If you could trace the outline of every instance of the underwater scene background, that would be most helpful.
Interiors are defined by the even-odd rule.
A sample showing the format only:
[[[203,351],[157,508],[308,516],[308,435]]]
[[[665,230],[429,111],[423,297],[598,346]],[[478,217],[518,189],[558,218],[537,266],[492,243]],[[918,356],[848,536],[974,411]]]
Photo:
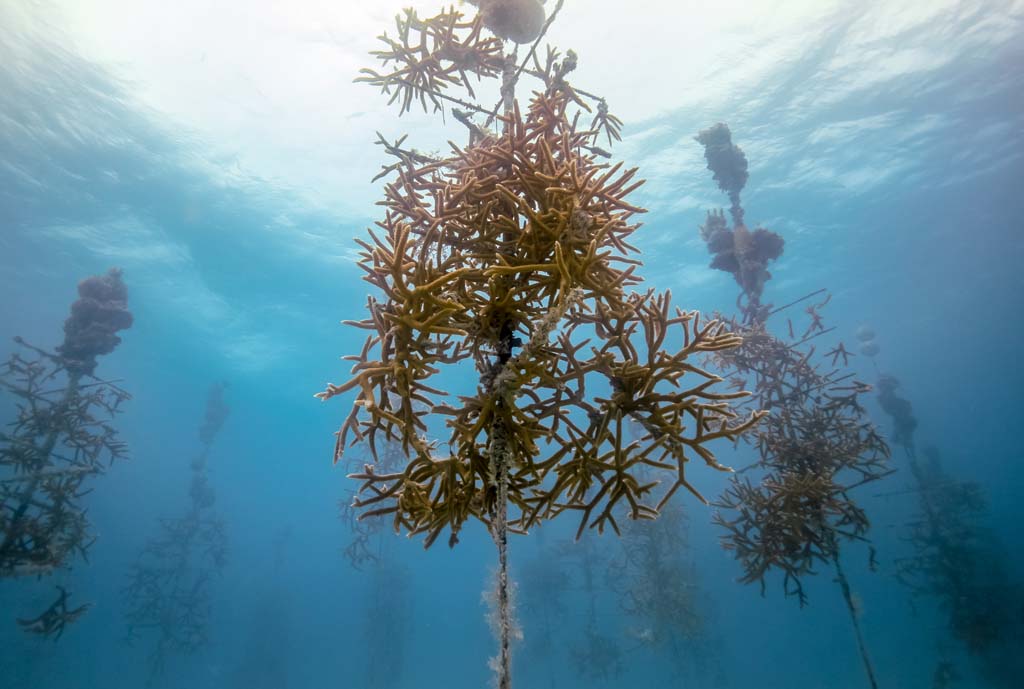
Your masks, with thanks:
[[[1015,1],[626,3],[609,0],[489,0],[453,6],[431,1],[249,3],[0,0],[0,359],[7,361],[0,398],[0,687],[46,689],[161,687],[283,689],[507,686],[492,629],[510,621],[512,683],[518,687],[972,688],[1024,686],[1024,598],[1020,446],[1024,237],[1024,3]],[[631,521],[625,497],[608,521],[577,536],[581,508],[552,500],[550,517],[524,528],[509,511],[509,589],[495,588],[497,501],[485,478],[451,549],[450,532],[394,535],[391,515],[359,521],[352,501],[372,452],[357,442],[335,463],[335,436],[358,392],[322,403],[312,396],[348,380],[367,333],[338,322],[367,318],[367,297],[385,298],[363,279],[357,240],[387,234],[384,189],[401,173],[467,146],[466,159],[501,140],[465,124],[452,108],[501,102],[501,54],[520,40],[519,61],[540,34],[537,69],[524,72],[515,94],[530,127],[561,119],[528,110],[530,101],[559,105],[577,88],[586,129],[601,103],[623,123],[580,146],[582,166],[622,161],[646,181],[628,199],[648,212],[631,218],[639,292],[671,290],[675,306],[725,318],[755,344],[761,323],[797,366],[811,346],[829,387],[865,439],[842,479],[813,501],[846,510],[830,527],[798,525],[775,563],[796,562],[817,547],[811,570],[774,567],[748,578],[736,525],[751,504],[728,497],[746,479],[770,492],[796,474],[790,464],[775,474],[764,453],[778,409],[754,428],[706,443],[720,463],[743,471],[733,476],[688,453],[690,490],[677,490],[654,521]],[[441,55],[473,73],[485,54],[498,71],[451,94],[465,103],[402,109],[402,82],[373,80],[392,69],[370,54],[403,23],[414,37],[427,26],[400,13],[408,5],[423,18],[459,11],[478,52]],[[755,393],[738,404],[736,424],[760,407],[759,372],[716,352],[687,360]],[[430,379],[452,405],[473,394],[482,375],[469,365]],[[669,444],[649,420],[618,414],[630,446]],[[447,450],[446,414],[419,407],[428,437]],[[380,472],[401,470],[402,443],[380,443]],[[569,292],[556,314],[570,319],[599,288]],[[799,510],[787,502],[773,524],[789,530]],[[761,254],[740,245],[749,225]],[[885,444],[876,466],[856,463]],[[547,332],[535,317],[519,333]],[[568,214],[570,231],[594,229]],[[545,66],[547,43],[564,51]],[[554,21],[530,27],[534,10]],[[801,448],[827,435],[808,431]]]

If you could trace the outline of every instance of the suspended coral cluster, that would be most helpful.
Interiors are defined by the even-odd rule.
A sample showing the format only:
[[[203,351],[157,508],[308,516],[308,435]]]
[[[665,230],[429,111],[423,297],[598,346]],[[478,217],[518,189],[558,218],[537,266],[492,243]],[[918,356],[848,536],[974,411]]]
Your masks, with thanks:
[[[919,424],[910,401],[901,395],[897,377],[881,373],[877,383],[879,405],[892,422],[891,441],[904,447],[915,487],[910,491],[918,496],[918,512],[907,525],[910,554],[896,559],[897,576],[916,595],[937,602],[949,636],[964,645],[988,687],[1014,687],[1019,685],[1024,665],[1018,650],[1024,643],[1024,588],[1012,580],[1012,566],[987,522],[989,518],[986,497],[981,485],[956,479],[944,469],[938,449],[929,446],[920,458],[916,450],[915,433]],[[940,655],[933,679],[934,687],[948,687],[961,679],[947,648],[947,638],[940,638]],[[857,332],[863,354],[874,358],[880,351],[873,329],[863,325]],[[881,496],[904,495],[907,491],[881,494]]]
[[[122,279],[122,272],[115,268],[104,276],[93,276],[84,280],[78,285],[79,299],[72,304],[71,313],[64,325],[65,340],[56,350],[71,375],[92,374],[97,366],[97,357],[111,353],[122,342],[117,332],[132,326],[133,318],[127,307],[127,289]]]
[[[740,194],[748,179],[747,160],[741,149],[732,142],[731,133],[727,125],[720,123],[700,132],[696,139],[704,146],[705,158],[720,189],[730,195],[733,224],[731,228],[722,210],[708,212],[706,223],[700,229],[702,238],[713,256],[711,267],[732,274],[742,290],[740,304],[746,323],[764,319],[764,310],[760,302],[765,283],[772,277],[766,266],[783,254],[784,241],[780,235],[763,228],[749,230],[744,223],[744,210],[741,204]]]
[[[612,638],[596,629],[595,625],[589,624],[585,628],[583,634],[583,640],[570,646],[569,652],[571,661],[578,675],[589,683],[600,681],[614,680],[620,676],[623,670],[623,651],[619,644]]]
[[[728,530],[723,542],[745,566],[744,583],[760,582],[763,588],[767,573],[776,568],[783,573],[784,592],[806,602],[800,577],[813,572],[814,564],[836,561],[842,540],[864,540],[869,524],[866,514],[848,494],[853,487],[885,476],[889,447],[868,420],[860,398],[872,389],[846,369],[850,354],[841,343],[821,357],[812,341],[829,332],[819,311],[829,302],[830,296],[804,309],[810,321],[803,332],[795,330],[792,320],[787,321],[788,342],[768,330],[767,318],[819,294],[821,290],[773,311],[765,309],[745,312],[746,326],[736,326],[743,339],[742,346],[716,353],[713,360],[729,375],[736,388],[753,388],[755,405],[769,414],[755,430],[761,480],[736,477],[719,501],[718,523]],[[703,131],[698,136],[719,186],[731,196],[734,216],[741,223],[743,212],[738,195],[746,181],[746,157],[732,142],[728,126],[720,124]],[[725,227],[721,212],[712,214],[713,225]],[[707,226],[701,228],[702,236],[709,237]]]
[[[42,576],[70,566],[76,555],[84,556],[93,539],[83,502],[90,480],[103,472],[110,463],[125,456],[126,449],[110,422],[130,395],[114,384],[93,377],[99,356],[110,353],[121,340],[113,333],[129,326],[132,320],[126,306],[127,292],[118,269],[112,269],[107,275],[87,278],[78,285],[80,298],[72,305],[72,313],[65,325],[66,338],[55,355],[15,338],[25,353],[15,353],[0,369],[0,387],[15,398],[16,416],[0,433],[0,577]],[[65,626],[85,612],[86,606],[68,608],[68,593],[62,588],[56,601],[39,617],[19,620],[27,631],[58,638]]]
[[[906,399],[900,396],[897,391],[900,385],[898,379],[890,375],[881,375],[877,381],[878,401],[884,412],[891,417],[893,425],[891,437],[893,442],[903,447],[911,458],[915,453],[914,434],[919,422],[914,415],[911,403]]]
[[[412,633],[414,604],[412,571],[394,558],[380,558],[371,565],[369,572],[372,578],[369,592],[364,598],[364,608],[362,622],[359,627],[361,638],[367,646],[365,657],[366,683],[362,685],[370,689],[390,689],[401,686],[406,665],[406,653]]]
[[[656,644],[667,643],[674,639],[675,644],[695,638],[699,634],[702,623],[697,608],[693,564],[686,559],[688,548],[686,518],[680,506],[672,505],[663,510],[659,520],[629,523],[624,529],[624,536],[620,543],[622,551],[610,566],[609,576],[613,589],[620,595],[622,609],[647,630],[650,642]]]
[[[380,546],[380,535],[385,525],[380,518],[360,519],[360,513],[353,504],[354,495],[339,502],[339,518],[348,529],[351,537],[342,550],[342,554],[354,569],[361,570],[369,564],[374,564],[381,559]]]
[[[734,224],[742,227],[744,218],[744,211],[741,204],[741,193],[749,178],[747,158],[741,149],[732,142],[730,129],[725,123],[718,123],[698,133],[696,139],[703,147],[708,169],[712,172],[713,178],[721,190],[729,196],[731,203],[731,212]]]
[[[914,414],[911,402],[899,394],[900,382],[896,377],[888,374],[880,374],[876,384],[879,404],[884,412],[891,418],[893,423],[891,437],[893,443],[902,446],[909,457],[914,457],[916,453],[914,435],[918,425],[918,421]],[[874,330],[867,326],[862,326],[857,329],[856,335],[861,344],[859,353],[874,360],[881,350]]]
[[[0,453],[4,474],[0,487],[0,532],[4,536],[0,548],[0,573],[4,576],[33,576],[50,573],[66,565],[75,552],[83,555],[91,542],[88,520],[80,501],[85,492],[88,479],[103,472],[109,462],[125,457],[125,447],[106,420],[117,414],[128,395],[117,387],[103,382],[84,382],[78,376],[62,377],[66,371],[62,361],[39,350],[30,350],[37,356],[26,358],[16,352],[4,366],[2,383],[4,388],[19,399],[18,413],[12,424],[0,436],[3,443]]]
[[[305,663],[296,663],[291,633],[295,607],[293,600],[295,588],[283,574],[284,565],[296,558],[288,552],[291,544],[292,528],[288,523],[277,529],[269,545],[269,557],[257,566],[264,584],[251,596],[247,622],[236,625],[232,640],[240,645],[240,653],[235,654],[234,669],[228,672],[221,672],[217,687],[253,689],[290,689],[296,687],[293,668],[297,665],[304,667]]]
[[[745,381],[752,380],[759,406],[771,412],[759,427],[756,439],[762,476],[756,483],[745,477],[735,479],[720,500],[717,521],[728,530],[724,543],[744,565],[744,583],[760,582],[763,588],[766,574],[772,569],[782,571],[785,593],[806,601],[800,578],[813,572],[816,564],[836,561],[842,540],[865,540],[870,521],[849,492],[855,487],[887,475],[888,446],[867,419],[861,398],[871,387],[854,380],[848,372],[816,359],[813,345],[801,349],[775,337],[762,324],[744,332],[744,345],[719,357],[721,366]]]
[[[555,686],[555,666],[562,660],[555,656],[562,646],[560,640],[569,610],[568,599],[572,583],[570,572],[563,559],[564,549],[553,543],[545,542],[545,529],[539,529],[537,538],[539,542],[536,555],[524,563],[520,569],[520,606],[524,616],[524,625],[530,625],[531,632],[525,639],[524,656],[530,660],[526,664],[537,668],[542,661],[550,686]]]
[[[208,448],[222,428],[230,413],[230,407],[225,403],[224,393],[228,383],[218,383],[211,386],[208,392],[204,418],[199,430],[199,438],[204,448]],[[200,457],[204,462],[207,454],[203,453]]]
[[[212,607],[212,584],[226,563],[227,539],[223,521],[213,510],[216,496],[207,476],[207,462],[213,441],[228,417],[229,409],[224,400],[225,383],[217,383],[210,387],[204,418],[199,431],[201,451],[192,462],[189,489],[190,503],[188,511],[181,517],[161,520],[159,534],[148,541],[130,571],[124,591],[129,643],[145,638],[152,639],[154,645],[149,657],[151,680],[163,673],[168,656],[172,653],[193,654],[207,643],[209,623]]]

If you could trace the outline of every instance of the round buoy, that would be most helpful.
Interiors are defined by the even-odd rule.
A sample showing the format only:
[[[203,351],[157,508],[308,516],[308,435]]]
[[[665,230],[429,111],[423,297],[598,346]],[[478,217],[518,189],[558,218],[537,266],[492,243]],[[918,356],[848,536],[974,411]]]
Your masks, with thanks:
[[[538,0],[481,0],[479,4],[481,9],[484,25],[500,38],[508,39],[520,44],[535,41],[540,34],[546,20],[544,8]]]
[[[857,338],[862,342],[867,342],[875,339],[875,333],[873,329],[867,326],[862,326],[858,328],[856,334]]]

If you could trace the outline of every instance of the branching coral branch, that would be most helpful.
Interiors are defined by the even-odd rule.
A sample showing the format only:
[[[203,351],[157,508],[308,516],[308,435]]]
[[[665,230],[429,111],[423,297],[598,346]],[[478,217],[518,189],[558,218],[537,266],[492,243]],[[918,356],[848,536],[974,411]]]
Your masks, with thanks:
[[[68,607],[69,592],[62,587],[58,586],[59,597],[42,613],[33,619],[17,619],[18,623],[25,631],[51,638],[55,641],[61,637],[67,626],[75,621],[80,617],[90,608],[92,604],[85,604],[76,608]]]
[[[483,22],[480,18],[467,22],[459,12],[445,11],[432,18],[420,19],[414,10],[407,9],[396,17],[397,38],[391,38],[386,33],[378,37],[388,48],[372,53],[386,66],[395,63],[391,72],[381,73],[367,68],[360,71],[365,75],[355,81],[381,87],[382,91],[392,95],[389,104],[401,100],[401,113],[410,110],[414,102],[419,101],[425,112],[431,103],[435,111],[443,109],[439,97],[448,87],[461,87],[471,97],[475,96],[470,75],[479,79],[500,74],[503,66],[502,43],[498,38],[482,36]]]

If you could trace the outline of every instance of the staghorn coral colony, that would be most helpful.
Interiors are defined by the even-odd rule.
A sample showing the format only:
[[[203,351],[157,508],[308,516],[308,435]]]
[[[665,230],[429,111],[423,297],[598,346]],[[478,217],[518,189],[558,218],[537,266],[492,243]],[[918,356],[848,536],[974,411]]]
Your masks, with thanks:
[[[898,394],[900,383],[893,375],[881,375],[876,384],[878,391],[878,400],[882,409],[892,420],[892,428],[891,437],[893,442],[903,447],[908,457],[912,457],[916,454],[914,440],[914,435],[918,422],[913,413],[911,402]]]
[[[470,19],[452,8],[425,19],[409,9],[396,18],[396,36],[382,35],[381,71],[365,70],[361,80],[380,89],[405,112],[415,105],[450,114],[467,128],[468,142],[434,158],[379,138],[394,162],[385,166],[384,217],[363,241],[359,264],[377,294],[368,298],[366,318],[348,324],[369,331],[361,352],[346,358],[354,362],[351,379],[317,394],[323,401],[355,391],[355,402],[337,434],[336,462],[350,444],[366,443],[374,460],[352,476],[361,483],[354,505],[365,517],[382,516],[431,545],[444,534],[452,547],[469,519],[484,522],[496,543],[499,564],[495,594],[500,652],[494,662],[500,688],[511,687],[511,646],[513,634],[507,547],[508,531],[521,532],[568,511],[579,519],[578,535],[588,528],[619,530],[618,518],[653,518],[680,487],[700,497],[686,471],[692,458],[723,472],[710,447],[715,440],[735,440],[758,420],[759,412],[740,414],[732,404],[747,393],[720,389],[720,378],[698,366],[699,355],[737,347],[741,341],[721,323],[673,306],[670,293],[641,288],[636,250],[628,243],[642,209],[626,200],[641,183],[634,170],[608,162],[598,139],[617,140],[620,124],[599,98],[569,83],[577,57],[550,49],[541,57],[535,49],[562,4],[557,4],[524,58],[502,40],[528,39],[532,32],[487,34],[499,13],[537,3],[494,3]],[[476,390],[451,401],[439,386],[443,371],[468,367],[476,373]],[[381,443],[399,443],[405,462],[395,471],[383,471],[377,461]],[[473,80],[499,80],[500,100],[493,108],[481,105]],[[535,79],[536,89],[525,104],[515,94],[524,78]],[[644,432],[627,439],[626,425],[632,418]],[[434,418],[445,418],[445,430],[429,424]]]
[[[105,275],[86,278],[78,284],[79,297],[71,306],[71,313],[64,325],[64,341],[52,353],[15,338],[25,353],[14,353],[0,370],[0,387],[16,399],[16,417],[0,433],[0,577],[43,577],[71,567],[78,557],[84,558],[94,539],[82,500],[90,490],[91,479],[103,473],[109,464],[126,456],[126,449],[110,422],[130,395],[115,384],[96,377],[98,357],[112,353],[121,342],[118,332],[130,327],[134,319],[127,307],[127,291],[120,269],[113,268]],[[58,597],[38,616],[17,619],[24,631],[56,639],[90,607],[69,604],[70,592],[58,585]]]
[[[733,144],[728,126],[719,123],[696,137],[704,145],[709,168],[722,190],[730,196],[734,226],[729,230],[722,212],[710,214],[700,233],[717,259],[727,250],[736,255],[734,276],[741,288],[742,346],[716,353],[715,360],[739,388],[752,387],[756,405],[769,413],[752,436],[759,458],[751,469],[758,478],[745,474],[736,476],[717,503],[716,522],[726,530],[721,542],[743,566],[742,583],[759,582],[764,592],[768,575],[780,571],[785,594],[797,597],[802,607],[808,599],[801,579],[816,573],[817,564],[832,567],[853,624],[859,651],[871,687],[877,687],[876,677],[860,627],[858,606],[840,559],[844,543],[867,543],[870,523],[866,512],[853,497],[852,490],[888,475],[889,446],[868,418],[861,399],[872,387],[858,380],[848,367],[850,354],[841,343],[822,355],[813,341],[830,332],[820,312],[830,298],[814,303],[816,293],[777,309],[761,302],[769,262],[782,253],[782,238],[764,229],[757,230],[772,240],[747,242],[739,193],[747,179],[747,161],[741,150]],[[769,331],[767,320],[772,316],[807,300],[808,326],[800,333],[789,319],[786,326],[787,341]],[[756,248],[767,243],[773,249],[767,253]]]

